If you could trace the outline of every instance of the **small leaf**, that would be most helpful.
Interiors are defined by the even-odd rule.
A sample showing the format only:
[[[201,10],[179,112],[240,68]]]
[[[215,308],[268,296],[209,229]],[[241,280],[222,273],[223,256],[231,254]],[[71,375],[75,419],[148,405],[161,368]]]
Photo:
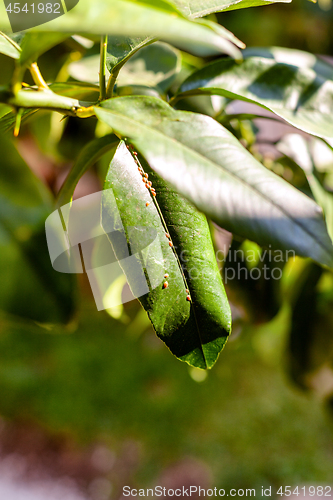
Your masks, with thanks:
[[[326,230],[321,208],[309,198],[260,164],[251,154],[244,149],[232,134],[210,117],[189,112],[177,111],[161,100],[147,97],[123,97],[106,101],[95,109],[96,115],[114,129],[116,133],[124,137],[128,137],[157,173],[167,181],[181,194],[218,224],[231,232],[256,242],[260,245],[285,250],[292,249],[301,256],[309,256],[323,264],[333,267],[333,247]]]
[[[27,66],[36,61],[38,57],[56,45],[64,41],[69,35],[61,33],[54,33],[32,32],[26,32],[21,39],[19,44],[21,48],[21,52],[19,62],[23,66]]]
[[[8,56],[14,59],[18,59],[20,58],[21,50],[19,46],[9,37],[3,33],[1,31],[0,34],[0,53]]]
[[[202,17],[215,12],[228,11],[238,9],[268,5],[279,2],[290,3],[292,0],[205,0],[205,3],[201,0],[172,0],[175,5],[186,15],[192,18]]]
[[[212,95],[221,95],[229,98],[252,102],[270,110],[294,126],[306,132],[324,138],[333,138],[332,114],[333,110],[333,67],[314,56],[305,52],[279,48],[257,48],[243,51],[244,61],[238,65],[232,59],[225,59],[216,61],[195,72],[182,84],[178,98],[202,93]]]
[[[102,224],[111,242],[116,255],[126,275],[133,293],[140,301],[147,312],[157,334],[165,343],[174,355],[192,365],[202,368],[211,368],[215,362],[229,335],[231,322],[230,311],[216,261],[208,224],[204,216],[172,190],[144,163],[157,192],[157,204],[144,184],[136,163],[122,142],[111,164],[106,180],[102,214]],[[165,235],[167,230],[170,234],[171,240]],[[190,302],[186,296],[192,297]]]

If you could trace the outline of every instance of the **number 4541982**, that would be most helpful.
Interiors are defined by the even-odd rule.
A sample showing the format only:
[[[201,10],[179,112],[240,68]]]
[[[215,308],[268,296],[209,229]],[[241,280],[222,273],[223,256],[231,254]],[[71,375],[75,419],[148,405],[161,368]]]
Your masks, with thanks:
[[[41,3],[34,3],[30,4],[26,3],[22,8],[19,3],[13,3],[13,8],[11,2],[6,8],[7,13],[14,13],[19,14],[20,12],[29,13],[27,12],[36,13],[56,13],[61,14],[60,9],[60,3],[54,3],[56,4],[49,3],[45,4]]]
[[[295,487],[294,489],[290,486],[281,487],[277,490],[277,495],[286,496],[291,496],[291,495],[295,496],[308,497],[306,496],[315,497],[313,496],[320,497],[332,497],[332,490],[331,486],[311,486]]]

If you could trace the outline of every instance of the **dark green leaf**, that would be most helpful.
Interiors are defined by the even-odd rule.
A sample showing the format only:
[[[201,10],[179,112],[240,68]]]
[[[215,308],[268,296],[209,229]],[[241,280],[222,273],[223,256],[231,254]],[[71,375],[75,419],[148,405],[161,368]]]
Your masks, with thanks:
[[[157,192],[157,204],[143,182],[134,159],[122,142],[111,164],[106,180],[103,202],[102,223],[105,231],[108,235],[120,264],[123,268],[134,295],[138,297],[148,314],[157,334],[177,357],[190,364],[202,368],[212,368],[230,333],[231,321],[230,311],[216,261],[208,224],[206,218],[191,205],[172,190],[144,163],[145,170],[150,170],[150,177]],[[140,293],[143,284],[148,283],[149,290],[144,294]],[[170,240],[166,236],[168,230],[174,245],[173,249],[169,244]],[[190,292],[191,302],[187,300],[186,287]],[[130,255],[135,256],[135,266],[132,259],[125,259]],[[166,280],[169,284],[166,288],[162,285]],[[167,278],[163,279],[164,274],[169,274]],[[182,271],[184,265],[184,276]]]
[[[289,343],[289,365],[291,374],[295,382],[304,389],[316,390],[323,396],[327,390],[331,393],[331,386],[322,383],[323,378],[319,375],[325,376],[325,370],[329,375],[333,362],[333,351],[332,330],[333,324],[332,307],[333,303],[332,286],[332,273],[323,273],[323,269],[313,263],[309,262],[298,271],[292,293],[293,297],[292,304],[291,329]],[[324,289],[320,284],[326,282]]]
[[[225,229],[263,245],[284,250],[292,249],[301,256],[309,256],[321,263],[329,266],[333,266],[333,248],[327,232],[320,207],[305,195],[268,170],[243,148],[234,136],[214,120],[207,116],[175,110],[161,100],[147,97],[124,97],[106,101],[95,109],[96,115],[112,127],[116,133],[129,138],[155,171],[198,208]]]
[[[16,121],[16,113],[11,111],[3,115],[0,119],[0,132],[6,132],[14,129]],[[39,110],[30,109],[26,109],[22,111],[22,123],[28,118],[36,113]]]
[[[333,138],[333,124],[332,120],[333,106],[333,67],[314,56],[305,52],[279,48],[263,49],[244,50],[244,62],[237,64],[231,58],[216,61],[195,72],[182,84],[180,91],[184,95],[202,93],[222,95],[230,98],[253,102],[272,111],[296,127],[311,134],[326,138]]]

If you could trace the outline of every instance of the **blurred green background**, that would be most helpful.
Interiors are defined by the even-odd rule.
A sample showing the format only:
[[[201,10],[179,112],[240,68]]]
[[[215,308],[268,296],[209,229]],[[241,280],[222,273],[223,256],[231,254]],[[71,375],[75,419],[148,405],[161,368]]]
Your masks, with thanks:
[[[285,302],[274,319],[263,325],[252,325],[240,322],[214,368],[208,373],[193,369],[175,359],[155,336],[136,301],[129,304],[124,308],[129,321],[112,319],[105,311],[97,312],[88,283],[80,277],[77,298],[79,309],[68,326],[52,328],[16,318],[17,310],[23,310],[25,298],[18,295],[20,284],[19,277],[15,286],[19,303],[13,306],[9,314],[0,313],[0,411],[5,429],[25,425],[39,428],[47,436],[58,436],[67,443],[72,453],[84,453],[96,443],[102,443],[115,459],[109,467],[97,473],[109,480],[112,489],[103,498],[120,498],[122,486],[127,483],[137,487],[147,487],[164,482],[172,487],[180,487],[190,481],[199,481],[204,487],[237,488],[257,488],[272,486],[275,491],[280,485],[333,484],[333,424],[332,417],[320,391],[305,393],[293,383],[289,375],[288,335],[291,327],[291,309]],[[295,0],[291,3],[219,14],[217,19],[250,47],[275,45],[306,50],[317,54],[330,55],[333,47],[332,10],[330,0],[321,0],[320,4],[313,4],[305,0]],[[75,132],[81,138],[75,143],[78,150],[85,142],[84,131],[67,131],[71,141],[61,140],[62,153],[68,157],[77,154],[69,148]],[[6,280],[5,250],[2,249],[1,288]],[[82,469],[82,484],[93,498]],[[62,304],[61,290],[56,295],[56,301]],[[44,64],[51,53],[41,58],[41,68]],[[8,446],[9,451],[16,449],[14,444]],[[30,142],[23,137],[23,146]]]

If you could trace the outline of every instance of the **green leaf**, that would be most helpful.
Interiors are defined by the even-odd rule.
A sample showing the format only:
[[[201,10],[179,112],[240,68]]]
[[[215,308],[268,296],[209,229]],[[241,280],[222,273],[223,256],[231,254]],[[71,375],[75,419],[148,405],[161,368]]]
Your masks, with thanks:
[[[115,135],[111,134],[94,140],[87,144],[80,154],[73,166],[59,192],[57,198],[57,206],[59,207],[70,202],[75,188],[79,180],[88,169],[91,166],[108,151],[114,149],[115,151],[119,141]]]
[[[128,0],[80,0],[79,4],[72,10],[66,14],[43,25],[43,31],[74,33],[78,32],[83,33],[108,34],[114,36],[149,37],[156,37],[194,53],[203,56],[225,53],[237,58],[242,58],[239,50],[231,43],[217,34],[211,29],[191,21],[184,17],[178,9],[170,3],[160,0],[155,0],[151,2],[135,2]],[[0,21],[0,28],[3,26],[2,21]]]
[[[324,138],[333,138],[333,123],[332,119],[333,107],[333,67],[314,56],[305,52],[279,48],[262,49],[251,49],[243,51],[244,61],[237,65],[232,59],[225,59],[216,61],[195,72],[182,84],[179,97],[203,93],[211,95],[222,95],[232,99],[238,99],[255,103],[270,110],[294,126],[306,132]]]
[[[134,296],[137,296],[147,312],[157,334],[178,358],[194,366],[201,368],[211,368],[215,362],[227,339],[230,332],[231,320],[230,310],[217,265],[208,224],[206,218],[176,193],[143,162],[144,168],[148,171],[153,184],[157,192],[156,202],[143,182],[137,164],[122,142],[112,162],[106,179],[102,215],[102,224],[111,242],[116,255],[126,275]],[[140,293],[143,283],[150,285],[145,294]],[[170,246],[170,241],[165,234],[167,230],[175,247]],[[187,288],[190,292],[191,301],[187,300]],[[130,255],[135,258],[135,266],[132,259],[126,259]],[[166,288],[164,282],[169,283]]]
[[[256,242],[261,245],[285,250],[292,249],[301,256],[309,256],[321,263],[329,266],[333,265],[333,248],[327,232],[320,207],[312,200],[264,167],[248,152],[244,149],[232,134],[210,117],[189,112],[177,111],[161,100],[147,97],[124,97],[105,101],[95,108],[96,116],[106,122],[117,134],[129,138],[155,171],[198,208],[221,226],[234,233]]]
[[[227,291],[229,300],[241,311],[246,321],[257,325],[266,322],[271,321],[278,312],[282,301],[282,296],[280,286],[280,280],[285,262],[283,262],[283,255],[279,255],[279,250],[275,253],[271,251],[263,250],[255,244],[246,240],[241,243],[234,240],[225,259],[223,267],[223,278]],[[257,263],[254,256],[255,252],[258,252]]]
[[[0,53],[8,56],[14,59],[19,59],[21,51],[19,46],[9,37],[3,33],[1,31],[0,33]]]
[[[328,390],[331,395],[331,387],[324,384],[318,384],[318,378],[324,379],[319,375],[329,372],[329,367],[332,367],[333,342],[331,333],[333,325],[332,307],[333,303],[332,290],[332,273],[324,273],[323,269],[313,263],[308,262],[297,274],[295,283],[292,290],[293,299],[292,304],[291,329],[289,343],[289,361],[290,371],[294,381],[304,389],[317,390],[323,397]]]
[[[51,268],[45,235],[45,221],[52,209],[52,203],[48,192],[44,185],[33,175],[18,153],[11,141],[6,138],[1,138],[0,142],[2,158],[0,169],[0,251],[1,255],[0,264],[1,283],[0,292],[0,308],[8,313],[43,323],[51,323],[68,322],[72,317],[74,310],[74,284],[73,277],[57,273]]]
[[[181,64],[181,57],[179,52],[169,45],[162,42],[157,42],[153,44],[143,48],[132,57],[121,70],[118,77],[117,82],[118,87],[123,86],[137,85],[158,88],[165,91],[172,83],[177,74],[180,70]]]
[[[191,18],[203,17],[212,13],[254,7],[268,5],[279,2],[290,3],[292,0],[173,0],[173,3],[186,15]]]

